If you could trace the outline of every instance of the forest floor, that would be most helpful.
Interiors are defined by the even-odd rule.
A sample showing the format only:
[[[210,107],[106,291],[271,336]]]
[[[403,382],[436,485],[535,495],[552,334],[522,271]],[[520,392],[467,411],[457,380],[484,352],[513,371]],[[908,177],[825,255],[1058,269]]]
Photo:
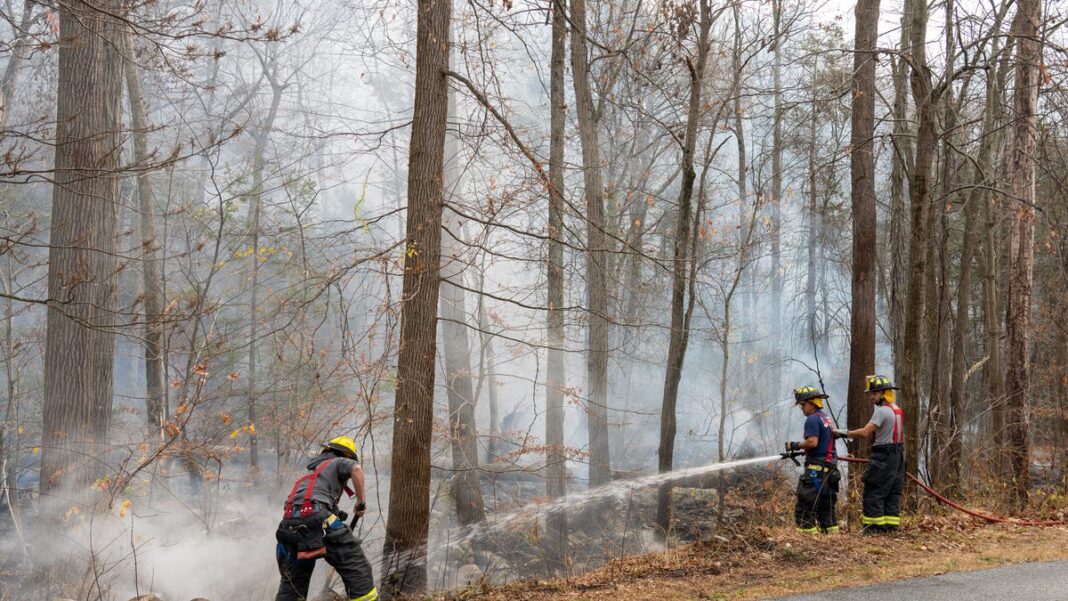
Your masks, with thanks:
[[[501,588],[474,588],[449,595],[453,599],[480,599],[504,601],[566,599],[748,600],[824,590],[1017,563],[1068,558],[1068,527],[1029,528],[987,524],[963,516],[951,515],[907,520],[902,530],[894,535],[866,536],[852,531],[830,536],[801,535],[788,528],[757,527],[666,551],[614,560],[599,570],[565,579],[518,582]]]

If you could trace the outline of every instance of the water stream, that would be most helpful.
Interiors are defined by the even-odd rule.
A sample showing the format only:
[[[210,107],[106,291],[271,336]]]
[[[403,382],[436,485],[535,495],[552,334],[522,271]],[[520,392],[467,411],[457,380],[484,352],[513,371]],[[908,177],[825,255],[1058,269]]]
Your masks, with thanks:
[[[529,504],[508,513],[489,516],[487,521],[447,533],[445,537],[425,550],[426,556],[432,556],[446,564],[450,563],[450,554],[462,554],[464,549],[484,544],[488,541],[502,540],[505,533],[522,528],[534,522],[540,517],[559,511],[571,515],[588,504],[613,500],[623,501],[631,493],[644,489],[648,489],[702,475],[736,469],[742,467],[777,462],[781,460],[781,456],[777,454],[680,469],[669,472],[653,474],[637,478],[617,481],[595,488],[577,492],[546,502]],[[449,571],[448,566],[440,566]]]

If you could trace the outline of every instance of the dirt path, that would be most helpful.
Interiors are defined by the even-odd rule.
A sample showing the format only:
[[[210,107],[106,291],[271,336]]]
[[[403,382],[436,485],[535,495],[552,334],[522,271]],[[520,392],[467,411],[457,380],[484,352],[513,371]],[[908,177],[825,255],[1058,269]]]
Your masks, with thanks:
[[[1016,563],[1068,559],[1068,528],[1024,528],[981,524],[962,518],[926,518],[909,524],[903,532],[892,536],[875,537],[846,533],[835,536],[803,536],[789,530],[760,529],[670,551],[614,561],[598,571],[564,580],[518,583],[501,589],[469,591],[456,596],[503,601],[563,599],[655,599],[659,601],[690,599],[717,600],[758,599],[960,571],[965,571]]]

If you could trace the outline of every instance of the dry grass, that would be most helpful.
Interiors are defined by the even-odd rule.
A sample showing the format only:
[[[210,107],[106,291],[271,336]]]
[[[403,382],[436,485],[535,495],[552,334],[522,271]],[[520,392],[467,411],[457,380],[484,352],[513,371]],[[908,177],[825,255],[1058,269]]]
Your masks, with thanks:
[[[493,590],[472,590],[455,594],[452,598],[508,601],[562,599],[655,599],[659,601],[678,599],[731,600],[756,599],[913,577],[984,568],[1013,563],[1068,558],[1068,528],[1026,528],[986,525],[959,516],[924,518],[907,523],[902,532],[892,536],[871,537],[847,532],[836,536],[803,536],[784,528],[759,528],[656,554],[630,557],[614,561],[597,571],[567,579],[547,581],[528,581]]]

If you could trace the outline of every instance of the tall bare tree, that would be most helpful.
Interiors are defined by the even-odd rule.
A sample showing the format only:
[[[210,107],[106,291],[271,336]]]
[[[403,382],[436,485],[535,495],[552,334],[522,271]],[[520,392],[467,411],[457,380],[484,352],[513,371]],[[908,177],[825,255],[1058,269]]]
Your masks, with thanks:
[[[865,376],[873,374],[875,361],[876,307],[876,252],[877,234],[874,160],[874,126],[876,51],[879,15],[879,0],[858,0],[855,11],[854,60],[852,89],[851,140],[851,200],[853,225],[850,345],[850,356],[847,421],[850,428],[861,428],[871,414],[864,392]]]
[[[430,469],[441,242],[444,154],[448,100],[447,72],[449,68],[451,0],[421,0],[418,5],[416,59],[416,85],[408,170],[408,198],[400,342],[394,415],[389,502],[383,554],[383,595],[421,592],[426,587],[426,559],[424,549],[428,537],[431,481]]]
[[[485,512],[478,471],[477,433],[475,423],[475,404],[468,333],[468,317],[463,279],[465,271],[464,238],[465,227],[463,217],[455,211],[446,211],[443,215],[441,280],[440,285],[440,313],[443,342],[447,398],[449,409],[449,431],[454,474],[450,486],[460,525],[467,525],[485,520]],[[445,157],[444,191],[449,202],[457,203],[460,182],[459,146],[456,134],[447,133],[445,141]],[[456,96],[449,95],[449,114],[456,116]]]
[[[904,344],[904,311],[908,277],[907,255],[909,210],[905,198],[907,187],[906,179],[913,162],[913,141],[908,113],[909,86],[908,81],[909,68],[905,58],[911,39],[912,20],[911,13],[913,0],[904,0],[902,8],[901,29],[898,47],[899,53],[893,57],[893,72],[894,92],[892,140],[893,153],[890,180],[890,211],[889,222],[890,247],[889,318],[891,329],[891,343],[895,367],[900,365]]]
[[[930,228],[931,192],[931,172],[937,141],[935,118],[935,94],[925,48],[929,8],[926,2],[915,1],[912,6],[910,78],[910,86],[918,117],[914,164],[910,177],[911,234],[908,253],[909,273],[905,309],[905,326],[903,351],[898,376],[902,393],[901,406],[905,414],[905,438],[908,470],[914,474],[919,462],[919,414],[921,406],[924,338],[922,328],[925,318],[928,277],[928,242]]]
[[[259,457],[259,438],[255,430],[258,419],[259,384],[258,375],[258,353],[261,323],[259,282],[261,267],[261,234],[263,214],[264,191],[267,163],[267,148],[287,84],[279,78],[279,65],[277,55],[273,54],[261,60],[264,75],[270,85],[271,99],[267,112],[255,133],[254,140],[251,190],[249,194],[250,206],[248,211],[247,230],[250,241],[250,277],[248,365],[246,397],[247,416],[250,427],[249,440],[249,453],[252,482],[257,484],[256,474],[260,468]]]
[[[93,460],[105,450],[112,411],[116,269],[122,79],[121,51],[123,34],[120,22],[121,1],[99,0],[60,5],[60,36],[52,220],[49,260],[43,414],[44,438],[40,486],[45,493],[64,483],[74,487],[92,482]]]
[[[590,79],[590,57],[588,40],[586,0],[571,0],[571,59],[577,118],[582,151],[582,160],[586,203],[588,316],[589,332],[587,370],[588,387],[589,485],[593,487],[606,483],[611,479],[611,463],[608,426],[608,312],[606,272],[607,248],[605,226],[604,189],[602,175],[597,109],[594,102]]]
[[[145,105],[135,58],[136,52],[131,35],[127,33],[125,50],[127,55],[124,69],[132,131],[134,163],[139,167],[137,182],[139,217],[142,251],[142,276],[144,291],[143,297],[145,329],[144,335],[146,390],[146,415],[150,438],[158,443],[163,441],[163,408],[165,396],[165,376],[162,347],[162,312],[163,308],[162,285],[159,256],[161,244],[157,238],[155,220],[156,204],[149,162],[150,158],[148,147],[148,125],[145,113]]]
[[[1013,500],[1019,509],[1025,506],[1028,498],[1028,479],[1030,467],[1029,424],[1031,349],[1031,307],[1033,287],[1035,216],[1035,157],[1038,119],[1037,115],[1042,41],[1040,37],[1042,8],[1041,0],[1018,0],[1012,32],[1016,45],[1013,103],[1013,140],[1011,158],[1012,203],[1009,252],[1009,284],[1006,338],[1006,391],[1008,407],[1006,414],[1006,443],[1011,471]]]
[[[547,493],[550,498],[558,498],[566,495],[566,457],[564,447],[564,389],[566,382],[564,355],[565,332],[563,308],[564,298],[564,197],[564,179],[566,102],[565,75],[567,23],[565,0],[551,0],[552,42],[550,73],[550,109],[549,208],[548,221],[549,247],[547,267],[547,325],[546,438]],[[550,514],[547,534],[549,545],[547,556],[550,571],[556,573],[566,566],[568,539],[566,513],[561,511]]]
[[[690,264],[696,257],[690,257],[693,195],[696,176],[694,157],[703,105],[702,101],[705,71],[709,49],[709,35],[713,18],[709,0],[699,0],[699,21],[696,51],[693,56],[687,56],[685,62],[690,82],[685,132],[679,142],[681,146],[682,179],[680,188],[673,246],[671,309],[671,326],[662,401],[658,461],[658,468],[661,473],[672,471],[677,423],[676,411],[678,392],[689,339],[689,317],[692,313],[692,300],[690,311],[686,309],[687,275]],[[663,534],[668,534],[671,521],[671,486],[669,482],[659,487],[657,507],[657,525]]]
[[[782,298],[785,280],[782,262],[782,216],[783,172],[782,160],[783,150],[783,125],[782,50],[786,35],[782,25],[783,0],[772,0],[773,38],[773,131],[772,154],[772,188],[769,206],[771,213],[771,326],[771,351],[769,359],[772,363],[770,390],[781,390],[783,351],[783,342]]]

